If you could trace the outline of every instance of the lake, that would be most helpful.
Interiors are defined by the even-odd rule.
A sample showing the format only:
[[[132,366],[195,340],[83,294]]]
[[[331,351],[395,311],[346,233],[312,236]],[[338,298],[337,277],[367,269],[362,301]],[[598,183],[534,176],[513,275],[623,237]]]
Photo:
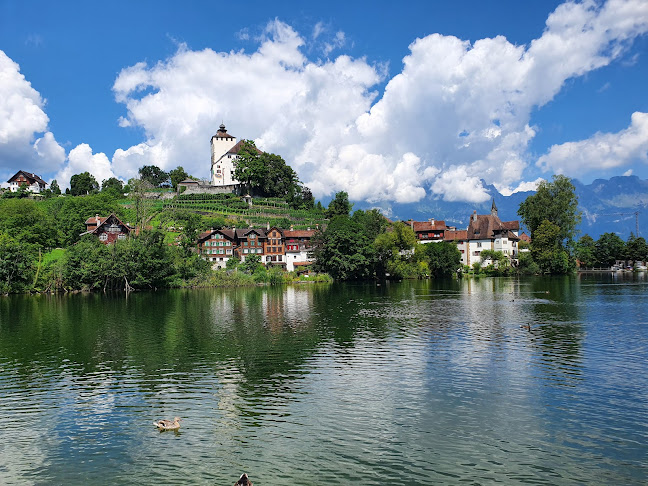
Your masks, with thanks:
[[[646,484],[648,477],[648,283],[645,274],[624,277],[603,274],[560,278],[500,279],[494,278],[373,284],[300,285],[276,288],[177,290],[151,293],[12,296],[0,298],[0,485],[159,485],[230,485],[245,471],[256,486],[296,484],[302,485],[471,484]],[[183,418],[179,432],[160,432],[151,424],[156,418]]]

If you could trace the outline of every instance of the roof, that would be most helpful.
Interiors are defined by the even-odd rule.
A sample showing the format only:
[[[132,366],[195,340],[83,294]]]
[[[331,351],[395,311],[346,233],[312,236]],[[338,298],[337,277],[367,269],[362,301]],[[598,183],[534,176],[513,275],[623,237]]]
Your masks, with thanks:
[[[231,148],[225,153],[228,154],[238,154],[239,152],[243,147],[243,146],[246,142],[246,140],[241,140],[238,142]],[[264,152],[255,147],[257,151],[258,154],[262,154]]]
[[[177,184],[198,184],[201,182],[193,179],[186,179],[182,181]]]
[[[266,234],[265,230],[258,228],[246,228],[244,229],[236,229],[236,238],[242,239],[247,237],[249,233],[253,232],[257,233],[260,237],[265,238]]]
[[[85,224],[88,225],[96,224],[95,228],[82,233],[82,235],[96,233],[100,232],[98,230],[108,222],[111,218],[115,220],[119,224],[127,229],[129,233],[133,228],[128,224],[124,223],[113,213],[107,217],[99,217],[97,216],[89,218],[86,220]],[[97,218],[99,220],[97,225]]]
[[[467,238],[472,240],[487,239],[494,239],[496,234],[512,239],[520,239],[510,230],[519,228],[519,221],[514,221],[502,222],[497,215],[492,214],[486,215],[477,215],[476,212],[470,218],[470,222],[467,231]]]
[[[211,138],[237,138],[227,133],[226,129],[224,124],[221,124],[215,135]]]
[[[406,222],[407,225],[409,223],[413,230],[413,231],[418,232],[441,231],[446,230],[446,226],[445,221],[440,221],[432,220],[423,222],[411,221]]]
[[[469,231],[465,230],[449,230],[444,233],[444,240],[447,241],[464,240],[468,239],[467,232]]]
[[[48,184],[41,178],[38,175],[21,170],[20,170],[6,182],[10,183],[19,177],[18,176],[21,174],[32,184],[36,181],[39,185],[44,186]]]
[[[212,230],[200,233],[198,237],[198,241],[202,241],[207,239],[213,235],[217,233],[221,234],[230,240],[234,240],[234,231],[230,229],[219,229],[215,230]]]
[[[523,232],[520,236],[519,234],[519,239],[526,242],[530,242],[531,240],[530,236]]]
[[[285,230],[284,233],[284,238],[288,239],[289,238],[312,238],[315,233],[315,230]]]

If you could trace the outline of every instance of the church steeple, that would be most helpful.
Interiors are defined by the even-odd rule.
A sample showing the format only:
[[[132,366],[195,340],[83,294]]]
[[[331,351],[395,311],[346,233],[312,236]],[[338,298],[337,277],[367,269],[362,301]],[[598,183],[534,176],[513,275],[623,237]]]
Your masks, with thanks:
[[[496,216],[498,216],[498,211],[497,207],[495,203],[494,197],[492,198],[491,215]]]

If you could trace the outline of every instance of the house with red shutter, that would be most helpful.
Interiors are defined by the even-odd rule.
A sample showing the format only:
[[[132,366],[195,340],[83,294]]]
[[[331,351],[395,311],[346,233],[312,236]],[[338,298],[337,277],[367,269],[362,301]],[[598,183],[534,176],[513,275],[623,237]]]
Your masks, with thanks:
[[[315,230],[295,230],[292,226],[290,230],[284,230],[285,247],[286,269],[289,271],[293,271],[300,267],[308,266],[314,261],[309,255],[312,251],[312,247],[311,240],[315,233]]]
[[[426,243],[444,241],[444,235],[448,228],[446,226],[445,221],[441,221],[433,219],[429,219],[428,221],[421,222],[409,220],[404,223],[407,224],[411,227],[414,232],[419,243]]]

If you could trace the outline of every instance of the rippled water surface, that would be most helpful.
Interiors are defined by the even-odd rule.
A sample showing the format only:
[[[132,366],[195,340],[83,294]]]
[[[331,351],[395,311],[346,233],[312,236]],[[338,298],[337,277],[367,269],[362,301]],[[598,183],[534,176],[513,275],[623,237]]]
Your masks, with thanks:
[[[526,280],[492,279],[441,282],[176,291],[122,295],[13,296],[0,298],[0,484],[138,485],[181,484],[228,485],[246,471],[256,485],[347,485],[356,480],[365,485],[410,484],[646,484],[648,477],[648,284],[641,276],[622,280],[601,276]],[[157,432],[152,420],[176,416],[183,417],[180,432]]]

